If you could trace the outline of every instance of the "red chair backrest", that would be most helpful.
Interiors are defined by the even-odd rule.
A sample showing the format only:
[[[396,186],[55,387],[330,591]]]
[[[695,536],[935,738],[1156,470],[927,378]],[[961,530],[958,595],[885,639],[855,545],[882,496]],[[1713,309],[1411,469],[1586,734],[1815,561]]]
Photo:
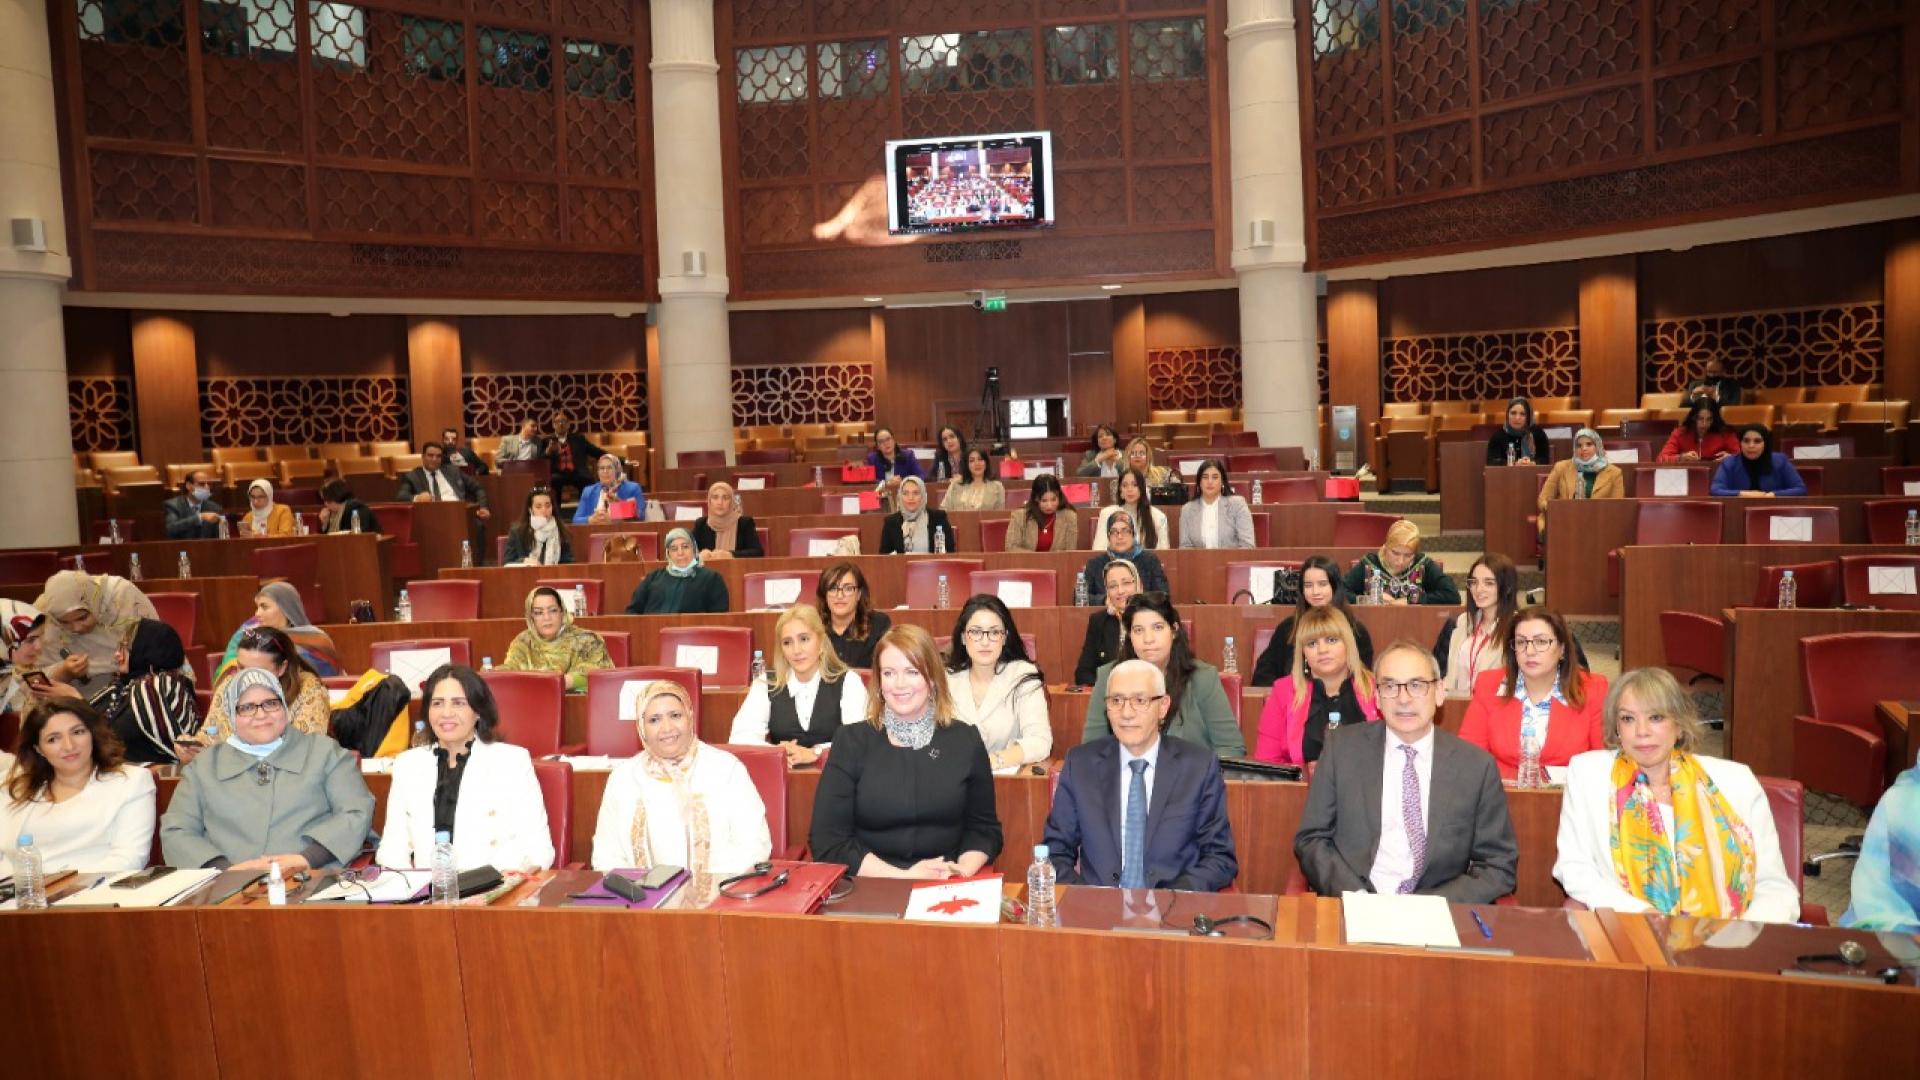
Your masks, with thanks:
[[[985,568],[982,560],[930,558],[910,560],[905,569],[905,602],[909,608],[931,608],[936,607],[938,580],[943,574],[948,579],[949,605],[956,609],[964,602],[970,574]]]
[[[377,642],[370,644],[370,666],[379,671],[391,673],[391,656],[394,652],[417,649],[429,649],[446,648],[449,652],[449,662],[471,666],[472,648],[470,640],[466,638],[423,638],[417,639]],[[416,686],[409,689],[419,692],[421,688]]]
[[[597,533],[590,535],[588,543],[588,562],[604,562],[606,557],[606,543],[612,535],[630,536],[637,542],[640,558],[647,560],[657,560],[660,556],[660,534],[656,532],[622,531],[616,533]]]
[[[1799,781],[1772,777],[1756,777],[1766,796],[1774,820],[1782,857],[1796,891],[1801,891],[1803,883],[1802,864],[1804,842],[1804,814],[1805,788]]]
[[[412,504],[404,502],[369,504],[369,508],[378,522],[382,533],[392,537],[397,544],[409,544],[413,542],[413,525],[414,517]]]
[[[1331,547],[1377,548],[1385,542],[1388,530],[1400,519],[1400,515],[1352,511],[1336,512]]]
[[[1760,568],[1753,605],[1757,607],[1775,607],[1778,603],[1779,584],[1786,571],[1793,571],[1796,584],[1795,606],[1805,608],[1825,608],[1837,606],[1840,595],[1838,566],[1833,560],[1818,562],[1764,566]]]
[[[587,707],[588,715],[587,754],[629,758],[640,750],[636,718],[622,718],[620,711],[620,700],[623,687],[629,683],[641,685],[661,679],[676,682],[687,690],[692,700],[696,729],[700,723],[702,675],[698,670],[678,667],[646,666],[626,667],[590,671],[587,675]]]
[[[1248,602],[1254,604],[1266,604],[1271,598],[1272,592],[1268,588],[1264,595],[1255,595],[1251,590],[1253,571],[1258,568],[1266,568],[1299,570],[1301,563],[1297,561],[1271,560],[1244,562],[1231,562],[1226,565],[1226,592],[1229,603],[1237,603],[1242,590],[1248,590],[1250,598]]]
[[[146,596],[153,604],[160,620],[166,623],[175,630],[184,646],[191,650],[197,642],[196,636],[201,613],[202,595],[198,592],[149,592]]]
[[[695,451],[681,451],[676,454],[677,466],[683,468],[701,466],[720,466],[725,464],[725,450],[697,450]]]
[[[787,850],[786,774],[787,766],[785,751],[779,747],[747,744],[717,744],[719,748],[735,756],[745,767],[764,805],[773,851],[779,853]]]
[[[572,765],[563,761],[548,761],[535,758],[533,767],[541,793],[555,854],[555,867],[565,867],[572,862]]]
[[[564,610],[572,611],[574,588],[579,587],[582,592],[587,615],[602,615],[605,583],[601,578],[584,577],[539,579],[535,581],[534,587],[551,587],[560,593]]]
[[[1254,640],[1254,648],[1251,655],[1254,660],[1264,654],[1277,630],[1277,626],[1262,626],[1256,630]]]
[[[443,579],[417,579],[407,584],[414,620],[424,622],[457,621],[471,620],[479,618],[482,582],[476,579]]]
[[[11,583],[44,582],[62,569],[60,558],[56,552],[36,550],[0,551],[0,582]]]
[[[1706,496],[1709,492],[1714,468],[1710,466],[1660,465],[1653,468],[1635,470],[1632,496],[1638,498],[1669,497],[1658,495],[1659,476],[1663,472],[1682,471],[1686,473],[1687,486],[1686,497]]]
[[[1236,726],[1238,727],[1242,718],[1243,675],[1239,672],[1222,672],[1220,676],[1223,689],[1227,697],[1234,716]]]
[[[1317,477],[1287,477],[1262,481],[1262,494],[1263,504],[1313,503],[1323,501],[1324,485]],[[1250,484],[1247,489],[1250,496]]]
[[[1010,519],[990,519],[980,522],[982,550],[988,552],[999,552],[1006,550],[1006,538],[1010,525]]]
[[[793,604],[810,603],[814,595],[821,571],[812,569],[769,572],[749,572],[743,577],[744,605],[745,610],[783,609]],[[767,595],[769,583],[797,582],[798,590],[794,598],[776,603],[769,600]]]
[[[1000,480],[1022,480],[1025,476],[1025,463],[1021,461],[1003,457],[998,464],[997,469]]]
[[[1255,513],[1250,515],[1254,533],[1254,546],[1262,548],[1271,546],[1271,532],[1272,526],[1271,515],[1266,513]]]
[[[298,543],[294,544],[255,547],[250,553],[250,562],[256,576],[263,583],[273,579],[282,579],[295,587],[310,618],[317,624],[328,622],[328,614],[324,594],[320,589],[318,579],[318,543]]]
[[[1868,542],[1876,544],[1904,544],[1905,524],[1909,511],[1920,510],[1920,498],[1899,498],[1882,500],[1869,500],[1863,504],[1867,524]]]
[[[1796,466],[1796,471],[1800,476],[1809,496],[1817,497],[1824,495],[1824,482],[1825,470],[1824,466],[1800,464]]]
[[[1883,494],[1898,497],[1920,497],[1920,466],[1885,466],[1881,471]]]
[[[1701,501],[1643,502],[1638,506],[1634,543],[1642,545],[1718,544],[1721,538],[1724,507],[1721,503]]]
[[[631,634],[625,631],[594,631],[601,636],[610,660],[614,667],[625,667],[630,663],[631,653]]]
[[[1749,507],[1744,512],[1744,542],[1751,544],[1802,542],[1825,544],[1837,544],[1841,542],[1837,508],[1814,506]],[[1809,535],[1806,541],[1775,539],[1775,529],[1794,529],[1793,525],[1775,526],[1771,523],[1778,519],[1801,519],[1809,521]]]
[[[1920,584],[1916,592],[1895,592],[1875,591],[1873,579],[1875,568],[1904,568],[1913,574],[1916,582],[1920,583],[1920,555],[1887,554],[1881,555],[1842,556],[1839,560],[1845,601],[1849,604],[1903,610],[1920,610]]]
[[[986,593],[999,597],[1011,607],[1055,607],[1058,599],[1058,574],[1052,569],[1006,569],[1002,570],[975,570],[968,575],[968,596]],[[1023,583],[1031,593],[1027,603],[1019,604],[1009,601],[1003,592],[1009,591],[1017,593]],[[1015,586],[1010,591],[1005,587],[1010,585]]]
[[[492,670],[480,673],[495,698],[499,716],[497,734],[505,741],[522,747],[537,758],[558,752],[561,742],[565,677],[557,672]]]
[[[821,557],[831,554],[831,545],[846,537],[859,535],[859,529],[854,527],[813,527],[790,529],[788,555],[799,557]],[[816,539],[830,545],[817,554],[810,547]]]
[[[696,666],[690,657],[683,657],[683,648],[712,648],[717,650],[716,669],[705,677],[712,686],[743,687],[749,684],[753,645],[751,629],[744,627],[673,627],[660,630],[657,663],[666,666]]]
[[[1800,640],[1803,675],[1812,715],[1824,722],[1844,725],[1878,737],[1882,735],[1875,708],[1878,701],[1911,699],[1914,693],[1916,670],[1920,670],[1920,633],[1843,633],[1805,637]]]

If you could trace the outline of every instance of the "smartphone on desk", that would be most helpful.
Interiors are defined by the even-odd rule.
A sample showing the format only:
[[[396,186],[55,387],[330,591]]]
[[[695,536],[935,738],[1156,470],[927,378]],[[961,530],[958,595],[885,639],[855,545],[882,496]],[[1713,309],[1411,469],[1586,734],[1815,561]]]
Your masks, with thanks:
[[[152,866],[111,883],[109,887],[113,889],[138,889],[175,872],[174,868],[165,866]]]

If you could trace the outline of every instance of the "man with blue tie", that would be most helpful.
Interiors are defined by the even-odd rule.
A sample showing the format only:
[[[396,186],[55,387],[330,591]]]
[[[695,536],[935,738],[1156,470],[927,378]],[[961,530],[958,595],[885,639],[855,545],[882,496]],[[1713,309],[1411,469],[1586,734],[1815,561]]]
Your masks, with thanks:
[[[1232,883],[1239,869],[1226,810],[1224,779],[1213,751],[1162,733],[1170,706],[1163,673],[1151,662],[1135,659],[1118,663],[1109,674],[1105,702],[1113,737],[1082,744],[1067,753],[1045,829],[1045,843],[1061,883],[1193,891],[1219,891]]]
[[[1302,872],[1315,893],[1333,897],[1349,891],[1434,894],[1462,903],[1489,903],[1514,891],[1517,845],[1496,762],[1486,751],[1434,726],[1433,719],[1443,693],[1437,661],[1420,645],[1401,639],[1377,655],[1374,671],[1381,722],[1349,725],[1330,736],[1317,763],[1294,846]]]

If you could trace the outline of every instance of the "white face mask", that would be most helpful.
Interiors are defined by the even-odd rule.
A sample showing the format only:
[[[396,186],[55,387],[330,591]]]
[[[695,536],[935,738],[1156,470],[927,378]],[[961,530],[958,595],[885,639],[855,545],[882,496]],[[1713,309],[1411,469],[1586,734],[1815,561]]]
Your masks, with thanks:
[[[545,516],[535,514],[529,517],[529,523],[532,528],[536,530],[543,530],[550,524],[551,519]]]

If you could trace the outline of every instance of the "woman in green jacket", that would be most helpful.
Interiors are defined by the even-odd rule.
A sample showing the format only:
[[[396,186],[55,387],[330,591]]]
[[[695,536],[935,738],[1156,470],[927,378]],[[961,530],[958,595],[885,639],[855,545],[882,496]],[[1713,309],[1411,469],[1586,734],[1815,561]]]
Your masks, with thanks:
[[[676,528],[667,532],[665,542],[666,566],[649,574],[636,589],[626,610],[628,614],[720,613],[729,610],[730,597],[724,577],[702,565],[690,534],[685,528]]]

